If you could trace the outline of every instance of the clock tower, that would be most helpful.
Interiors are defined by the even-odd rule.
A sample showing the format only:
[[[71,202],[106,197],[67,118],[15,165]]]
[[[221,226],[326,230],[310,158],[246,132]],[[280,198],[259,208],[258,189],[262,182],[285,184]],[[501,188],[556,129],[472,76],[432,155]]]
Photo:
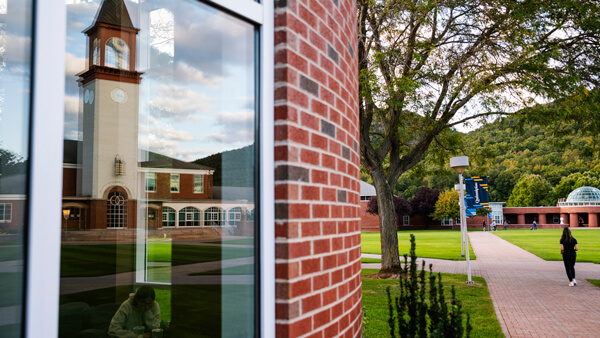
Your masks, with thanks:
[[[83,96],[83,137],[81,194],[92,199],[92,214],[99,214],[98,219],[92,219],[93,228],[112,227],[127,227],[127,219],[133,220],[132,213],[127,211],[134,203],[120,204],[126,214],[124,222],[112,226],[110,216],[107,222],[100,219],[104,209],[109,214],[111,206],[111,197],[114,203],[137,200],[137,188],[139,87],[142,73],[135,71],[136,55],[136,39],[139,29],[134,27],[125,4],[123,0],[104,0],[101,4],[94,23],[84,31],[88,38],[88,69],[78,74]]]

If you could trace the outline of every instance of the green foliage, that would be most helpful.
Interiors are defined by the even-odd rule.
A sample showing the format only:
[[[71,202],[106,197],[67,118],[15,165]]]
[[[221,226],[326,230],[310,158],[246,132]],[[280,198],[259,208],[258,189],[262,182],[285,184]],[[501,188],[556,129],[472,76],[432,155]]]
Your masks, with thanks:
[[[429,266],[430,274],[426,279],[425,266],[424,261],[420,272],[417,271],[417,263],[415,236],[411,234],[410,267],[405,254],[405,263],[399,282],[400,295],[393,300],[389,286],[386,291],[388,299],[388,322],[391,337],[396,337],[396,333],[401,337],[462,337],[464,332],[463,323],[462,303],[457,299],[454,286],[452,284],[450,304],[446,301],[444,294],[444,287],[440,273],[436,283],[436,276],[432,271],[432,265]],[[468,337],[472,328],[469,323],[466,327]],[[429,284],[429,290],[426,289]]]
[[[437,220],[441,220],[444,218],[450,218],[454,219],[460,217],[460,209],[458,204],[459,200],[459,195],[457,191],[453,190],[446,190],[440,194],[436,203],[434,212],[430,215],[433,219]]]
[[[194,163],[210,167],[215,169],[213,180],[214,186],[226,186],[249,187],[254,186],[254,164],[256,157],[254,144],[241,148],[211,155],[207,157],[193,161]]]
[[[553,188],[544,178],[539,175],[523,175],[519,180],[515,186],[507,203],[507,207],[521,207],[544,206],[549,206],[556,205],[556,199],[554,196]]]
[[[556,199],[557,198],[566,198],[574,189],[585,186],[590,186],[600,188],[600,174],[595,172],[587,171],[583,173],[574,173],[566,177],[563,177],[558,185],[554,189]]]

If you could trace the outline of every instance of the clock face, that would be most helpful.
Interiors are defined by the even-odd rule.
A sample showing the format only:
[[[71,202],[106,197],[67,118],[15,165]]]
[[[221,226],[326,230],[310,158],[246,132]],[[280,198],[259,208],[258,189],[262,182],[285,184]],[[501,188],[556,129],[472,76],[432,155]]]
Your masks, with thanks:
[[[94,92],[95,91],[91,90],[89,92],[89,104],[93,104],[94,98]]]
[[[89,103],[89,92],[90,94],[89,90],[86,89],[84,95],[84,103],[87,103],[85,104]]]
[[[117,103],[121,104],[126,102],[128,97],[127,92],[120,88],[115,88],[111,91],[110,95],[112,100]]]

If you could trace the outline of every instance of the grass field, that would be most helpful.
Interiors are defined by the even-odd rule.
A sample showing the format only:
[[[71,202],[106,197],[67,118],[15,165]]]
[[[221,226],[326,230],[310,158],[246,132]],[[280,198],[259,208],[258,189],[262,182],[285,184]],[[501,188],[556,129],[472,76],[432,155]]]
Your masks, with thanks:
[[[496,317],[484,278],[474,277],[473,279],[476,284],[472,286],[465,284],[466,275],[442,274],[442,281],[449,300],[451,285],[455,285],[457,297],[462,303],[464,313],[469,312],[473,328],[472,337],[504,337],[499,323]],[[389,285],[393,294],[398,292],[398,281],[367,278],[363,277],[362,282],[363,292],[362,290],[364,313],[366,323],[363,329],[363,337],[390,337],[388,322],[388,312],[386,289]],[[364,269],[362,275],[375,274],[378,270]]]
[[[135,249],[133,244],[108,244],[106,245],[63,245],[61,249],[61,277],[91,277],[133,271],[134,267]],[[174,245],[158,242],[148,243],[149,249],[149,262],[172,262],[172,266],[178,265],[198,263],[234,258],[249,257],[253,255],[254,248],[243,248],[178,244]]]
[[[598,287],[600,287],[600,280],[594,279],[587,279],[587,281]]]
[[[531,230],[526,229],[522,230],[498,231],[492,233],[528,251],[545,260],[562,260],[559,242],[563,229],[547,229]],[[573,236],[577,239],[579,250],[577,253],[577,262],[587,262],[600,263],[600,229],[572,229]]]
[[[399,252],[401,256],[405,253],[410,254],[410,235],[414,233],[416,240],[416,253],[418,257],[454,260],[466,260],[461,256],[460,239],[460,230],[417,230],[415,231],[398,231]],[[380,237],[379,232],[362,232],[361,237],[362,253],[381,254]],[[470,259],[476,258],[470,247]]]

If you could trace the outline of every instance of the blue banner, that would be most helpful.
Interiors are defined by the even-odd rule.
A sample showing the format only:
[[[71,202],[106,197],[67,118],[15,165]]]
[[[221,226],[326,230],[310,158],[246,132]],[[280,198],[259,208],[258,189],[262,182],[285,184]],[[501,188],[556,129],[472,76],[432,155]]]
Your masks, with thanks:
[[[487,177],[481,177],[474,176],[474,177],[465,179],[465,188],[466,192],[465,197],[465,203],[467,210],[472,209],[485,208],[489,208],[489,197],[488,190]]]

